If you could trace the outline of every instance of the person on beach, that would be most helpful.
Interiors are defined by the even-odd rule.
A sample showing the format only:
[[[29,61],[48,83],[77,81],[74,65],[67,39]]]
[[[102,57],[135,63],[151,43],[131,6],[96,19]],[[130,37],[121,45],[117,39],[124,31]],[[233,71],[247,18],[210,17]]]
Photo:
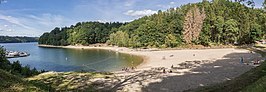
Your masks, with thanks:
[[[134,70],[134,67],[132,65],[131,70]]]
[[[243,64],[244,62],[243,57],[240,57],[240,63]]]
[[[257,61],[254,61],[254,65],[259,64],[259,60],[255,60]]]
[[[173,64],[171,67],[172,68],[174,68]]]
[[[166,73],[165,69],[163,69],[163,73]]]
[[[164,55],[162,59],[165,60],[166,59]]]
[[[172,70],[170,70],[169,73],[172,73]]]

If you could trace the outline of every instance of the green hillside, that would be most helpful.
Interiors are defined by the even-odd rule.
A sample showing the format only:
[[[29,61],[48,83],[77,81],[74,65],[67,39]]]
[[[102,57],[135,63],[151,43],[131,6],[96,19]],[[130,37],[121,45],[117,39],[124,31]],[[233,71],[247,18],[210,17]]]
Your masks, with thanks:
[[[236,2],[228,0],[216,0],[210,1],[204,0],[201,3],[187,4],[180,7],[168,9],[169,10],[163,11],[159,10],[157,13],[149,16],[145,16],[128,23],[123,24],[121,23],[110,23],[88,22],[79,23],[74,26],[67,27],[61,28],[56,28],[49,33],[44,33],[40,38],[39,44],[60,45],[73,45],[77,44],[86,45],[97,43],[103,43],[107,42],[108,44],[127,47],[175,47],[188,44],[202,45],[206,46],[224,44],[222,45],[235,44],[247,44],[254,43],[254,41],[259,40],[265,37],[266,21],[266,12],[262,9],[253,8],[254,3],[250,2],[238,1]]]
[[[24,37],[14,36],[16,37],[8,36],[0,36],[0,43],[17,43],[32,42],[37,42],[38,41],[38,37]]]
[[[44,92],[51,91],[51,89],[45,85],[40,83],[35,83],[26,81],[22,78],[11,74],[10,73],[5,71],[1,69],[0,70],[0,82],[1,80],[0,87],[0,92],[33,92],[31,91],[38,92]]]
[[[39,44],[56,45],[63,45],[61,46],[68,45],[77,45],[75,44],[85,45],[97,43],[105,43],[109,38],[109,34],[110,34],[116,31],[115,28],[117,28],[124,24],[122,23],[115,22],[113,23],[108,23],[90,22],[80,22],[75,25],[71,25],[70,27],[63,27],[61,28],[57,27],[54,29],[49,33],[44,33],[39,39]]]

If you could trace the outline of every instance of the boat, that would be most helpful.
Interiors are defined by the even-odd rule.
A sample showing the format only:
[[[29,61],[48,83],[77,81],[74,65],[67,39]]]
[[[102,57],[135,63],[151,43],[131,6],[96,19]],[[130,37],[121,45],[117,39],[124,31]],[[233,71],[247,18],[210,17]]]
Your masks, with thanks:
[[[6,55],[4,55],[8,58],[11,58],[24,57],[31,55],[25,52],[13,51],[6,51]]]

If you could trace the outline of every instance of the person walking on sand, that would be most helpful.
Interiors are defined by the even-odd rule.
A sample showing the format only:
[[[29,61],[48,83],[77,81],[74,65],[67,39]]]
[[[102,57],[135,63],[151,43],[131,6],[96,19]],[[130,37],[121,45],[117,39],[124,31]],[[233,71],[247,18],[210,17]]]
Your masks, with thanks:
[[[240,57],[240,63],[243,64],[244,62],[243,57]]]
[[[166,73],[165,69],[163,69],[163,73]]]

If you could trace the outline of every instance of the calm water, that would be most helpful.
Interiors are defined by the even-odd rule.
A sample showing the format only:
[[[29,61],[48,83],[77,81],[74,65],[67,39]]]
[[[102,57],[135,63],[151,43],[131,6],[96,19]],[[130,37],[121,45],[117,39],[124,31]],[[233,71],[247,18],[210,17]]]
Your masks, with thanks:
[[[37,43],[9,43],[5,44],[0,44],[1,45],[8,50],[15,51],[23,51],[30,53],[31,55],[27,57],[17,58],[12,58],[8,60],[13,61],[19,60],[20,61],[22,65],[30,65],[30,67],[34,67],[38,69],[38,70],[45,69],[43,70],[60,71],[78,71],[82,70],[91,71],[97,70],[95,71],[111,71],[120,70],[124,67],[129,67],[138,65],[142,62],[142,58],[140,57],[127,54],[123,54],[111,51],[105,50],[93,49],[89,50],[75,49],[50,48],[46,48],[40,47],[37,46]]]

